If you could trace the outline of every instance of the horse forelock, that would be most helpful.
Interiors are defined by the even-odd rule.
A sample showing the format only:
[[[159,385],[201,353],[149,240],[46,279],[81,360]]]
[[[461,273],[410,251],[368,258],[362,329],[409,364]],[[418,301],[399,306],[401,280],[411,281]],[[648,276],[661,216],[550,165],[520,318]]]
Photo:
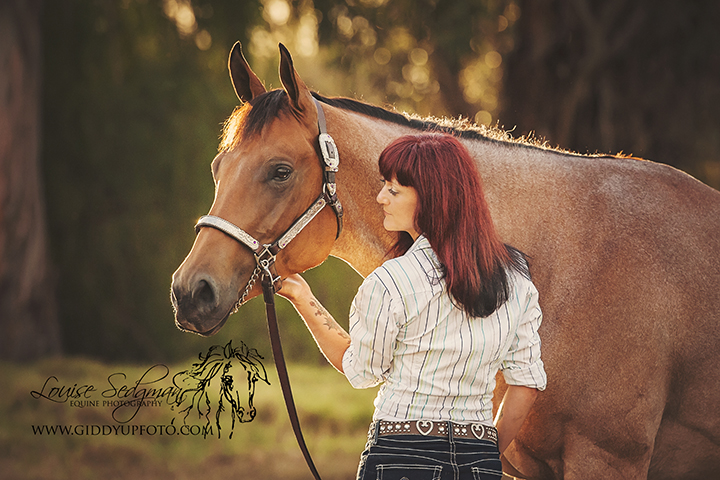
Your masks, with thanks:
[[[236,107],[232,114],[225,120],[223,127],[223,131],[220,139],[220,143],[218,149],[221,152],[229,151],[239,144],[242,136],[243,127],[247,114],[250,109],[250,105],[246,103],[246,104]]]
[[[260,133],[265,126],[284,113],[289,113],[291,108],[285,91],[278,89],[267,92],[236,108],[225,123],[219,149],[224,152],[238,145],[243,138],[249,138]]]

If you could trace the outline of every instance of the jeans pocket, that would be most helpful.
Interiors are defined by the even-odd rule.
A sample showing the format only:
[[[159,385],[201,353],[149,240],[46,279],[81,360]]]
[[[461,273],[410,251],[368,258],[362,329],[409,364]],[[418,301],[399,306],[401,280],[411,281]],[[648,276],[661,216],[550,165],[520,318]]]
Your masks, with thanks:
[[[377,474],[377,480],[439,480],[442,472],[442,466],[418,465],[381,465],[376,466]]]
[[[475,480],[500,480],[502,477],[502,472],[495,469],[491,469],[479,467],[472,467],[471,472],[472,470],[473,478]]]

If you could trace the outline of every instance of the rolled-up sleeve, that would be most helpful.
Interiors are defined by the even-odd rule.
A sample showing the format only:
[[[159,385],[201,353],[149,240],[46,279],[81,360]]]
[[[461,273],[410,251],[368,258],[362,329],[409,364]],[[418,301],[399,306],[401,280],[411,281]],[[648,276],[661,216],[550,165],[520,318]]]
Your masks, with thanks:
[[[507,384],[535,388],[542,391],[546,388],[547,382],[546,374],[541,356],[541,341],[538,331],[542,321],[542,313],[538,301],[538,293],[534,285],[528,281],[523,294],[518,295],[518,304],[520,317],[515,336],[507,353],[501,365],[501,369]]]
[[[352,303],[349,320],[351,343],[343,357],[342,364],[344,373],[351,385],[355,388],[368,388],[377,385],[385,380],[390,369],[393,357],[393,351],[399,328],[396,320],[398,301],[394,302],[387,288],[376,275],[370,274],[363,283]]]

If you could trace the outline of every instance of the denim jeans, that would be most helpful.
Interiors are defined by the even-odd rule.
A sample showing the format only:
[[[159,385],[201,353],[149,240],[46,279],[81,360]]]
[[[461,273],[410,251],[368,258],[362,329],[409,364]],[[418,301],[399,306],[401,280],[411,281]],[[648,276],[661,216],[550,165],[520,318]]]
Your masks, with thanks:
[[[368,442],[360,460],[358,471],[357,480],[499,480],[502,476],[502,467],[497,446],[493,441],[453,437],[451,432],[449,438],[405,434],[378,436],[377,422],[372,424],[368,437]]]

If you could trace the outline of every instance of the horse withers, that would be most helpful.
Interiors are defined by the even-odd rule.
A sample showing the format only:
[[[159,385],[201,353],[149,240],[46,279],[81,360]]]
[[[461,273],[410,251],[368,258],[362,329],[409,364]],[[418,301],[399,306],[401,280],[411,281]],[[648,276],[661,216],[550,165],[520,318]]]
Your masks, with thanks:
[[[549,387],[538,398],[523,429],[505,453],[504,466],[509,474],[529,479],[708,479],[720,469],[720,193],[668,166],[632,158],[578,155],[510,139],[501,131],[447,127],[415,119],[346,98],[326,98],[310,92],[294,68],[289,52],[281,46],[280,74],[283,88],[267,92],[245,60],[238,43],[232,50],[229,63],[233,86],[242,104],[228,120],[218,155],[211,164],[217,192],[209,214],[227,219],[263,243],[272,243],[308,208],[321,190],[323,174],[318,145],[318,111],[312,97],[320,101],[341,157],[336,188],[346,211],[344,232],[336,239],[336,216],[325,207],[277,257],[277,274],[282,277],[312,268],[332,255],[342,258],[364,276],[382,263],[393,239],[382,227],[382,215],[374,199],[380,186],[377,159],[383,148],[400,135],[442,130],[460,137],[478,163],[495,223],[504,241],[527,253],[545,317],[540,332]],[[215,228],[202,228],[187,258],[173,275],[172,294],[178,327],[207,336],[221,329],[248,284],[256,266],[252,251]],[[506,387],[499,375],[494,403],[501,399]],[[245,299],[258,295],[261,287],[252,286]]]

